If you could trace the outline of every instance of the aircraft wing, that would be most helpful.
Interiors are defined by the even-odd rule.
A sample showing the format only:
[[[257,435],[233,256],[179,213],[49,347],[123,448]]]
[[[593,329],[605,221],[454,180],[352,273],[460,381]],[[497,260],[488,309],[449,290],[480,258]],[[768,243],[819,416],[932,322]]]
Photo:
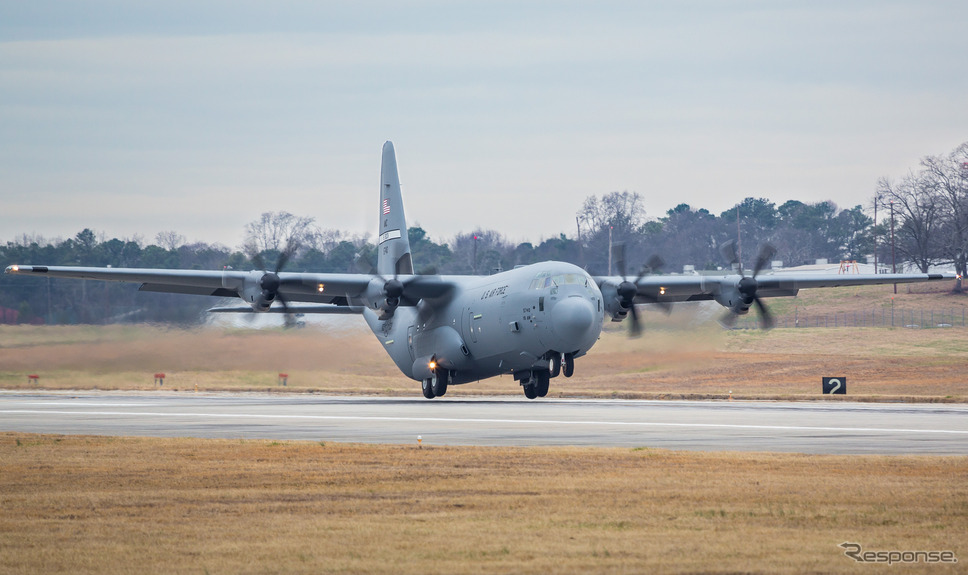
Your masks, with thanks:
[[[796,296],[800,289],[863,285],[925,282],[957,279],[955,274],[893,274],[845,275],[782,273],[778,274],[761,274],[755,278],[736,274],[724,275],[701,275],[679,276],[654,275],[646,276],[632,282],[636,288],[635,303],[667,303],[712,300],[725,293],[739,290],[741,280],[755,281],[755,292],[758,297],[773,297]],[[600,276],[594,278],[599,285],[619,286],[625,280],[617,276]]]
[[[238,271],[234,270],[214,271],[167,269],[111,268],[23,265],[13,265],[6,268],[6,273],[41,277],[66,278],[133,283],[140,284],[140,291],[243,298],[248,293],[262,293],[263,281],[269,273],[261,271]],[[373,276],[364,274],[306,273],[280,273],[275,275],[279,280],[277,292],[290,301],[346,306],[365,291]]]

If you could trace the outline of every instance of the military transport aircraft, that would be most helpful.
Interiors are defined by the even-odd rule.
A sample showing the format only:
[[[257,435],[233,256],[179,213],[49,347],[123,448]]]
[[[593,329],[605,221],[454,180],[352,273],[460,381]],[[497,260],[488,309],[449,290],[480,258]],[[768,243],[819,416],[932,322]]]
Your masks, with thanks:
[[[552,377],[573,375],[576,359],[586,354],[599,339],[605,318],[618,322],[629,316],[633,334],[640,330],[635,304],[670,305],[675,302],[715,300],[730,311],[729,317],[745,314],[755,304],[765,328],[772,327],[773,321],[761,298],[796,295],[801,288],[931,281],[955,278],[948,274],[819,275],[759,275],[774,253],[768,247],[762,250],[750,275],[730,270],[720,275],[671,276],[642,274],[630,280],[626,275],[623,250],[615,254],[620,276],[592,276],[571,263],[547,261],[481,277],[414,274],[393,143],[388,141],[383,146],[379,202],[379,232],[376,268],[371,274],[299,273],[271,271],[132,269],[11,265],[5,273],[51,277],[141,283],[140,290],[146,291],[242,298],[246,306],[213,308],[220,312],[331,313],[360,313],[401,372],[422,384],[423,395],[429,399],[445,395],[448,385],[461,384],[510,373],[529,399],[546,396]],[[735,248],[727,244],[723,255],[736,262]]]

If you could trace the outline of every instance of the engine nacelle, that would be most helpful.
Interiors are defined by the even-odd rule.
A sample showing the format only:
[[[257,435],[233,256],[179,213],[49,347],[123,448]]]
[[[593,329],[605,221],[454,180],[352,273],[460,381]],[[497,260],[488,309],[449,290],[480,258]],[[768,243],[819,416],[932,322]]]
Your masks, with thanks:
[[[753,301],[752,299],[747,300],[737,287],[725,287],[714,297],[718,303],[739,315],[747,314]]]
[[[278,285],[275,286],[275,290],[266,288],[273,288],[272,275],[277,281],[279,277],[274,274],[259,272],[251,272],[245,279],[240,291],[240,295],[246,304],[250,305],[255,312],[267,312],[275,300]]]
[[[393,279],[385,281],[375,276],[369,283],[364,295],[364,299],[368,307],[381,312],[379,316],[381,320],[386,320],[393,316],[396,309],[399,305],[403,290],[403,285],[399,280]]]
[[[612,322],[620,322],[628,316],[629,309],[622,304],[622,299],[618,293],[618,286],[605,281],[601,287],[605,315],[611,318]]]

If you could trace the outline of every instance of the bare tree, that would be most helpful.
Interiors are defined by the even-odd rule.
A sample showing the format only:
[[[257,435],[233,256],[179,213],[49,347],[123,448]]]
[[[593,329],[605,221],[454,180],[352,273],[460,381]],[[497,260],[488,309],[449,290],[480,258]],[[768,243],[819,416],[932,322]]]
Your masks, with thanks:
[[[939,208],[944,234],[944,240],[941,246],[942,254],[953,263],[957,273],[963,276],[968,272],[968,212],[968,142],[964,142],[947,156],[927,156],[921,160],[922,171],[921,175],[925,185],[935,197]]]
[[[356,238],[350,234],[336,229],[319,229],[307,234],[306,241],[306,245],[310,248],[326,253],[333,249],[343,241],[349,241],[353,242]]]
[[[245,235],[245,250],[251,253],[275,252],[280,253],[286,250],[295,251],[301,246],[309,244],[313,235],[319,233],[316,227],[314,218],[296,216],[287,212],[266,212],[261,215],[260,219],[246,224]]]
[[[448,245],[452,246],[452,255],[448,269],[460,274],[488,274],[497,269],[504,269],[513,262],[513,253],[516,246],[509,242],[498,231],[478,229],[471,233],[463,233],[456,235]]]
[[[646,226],[646,213],[639,193],[624,191],[604,194],[600,199],[596,196],[589,196],[577,215],[581,226],[581,236],[587,267],[590,272],[602,274],[606,273],[611,255],[608,248],[610,232],[614,243],[625,243],[629,261],[633,262],[644,259],[641,246]]]
[[[588,229],[592,233],[613,227],[613,234],[629,235],[639,232],[645,220],[645,212],[640,194],[633,192],[624,191],[604,194],[601,199],[594,195],[587,198],[578,216],[583,225],[583,229]]]
[[[921,175],[913,172],[895,183],[883,177],[878,182],[877,192],[881,197],[882,208],[891,209],[892,203],[894,216],[900,219],[901,224],[895,226],[895,246],[902,259],[909,261],[916,265],[923,273],[927,273],[929,266],[942,260],[940,253],[940,232],[941,226],[937,198],[933,191],[933,185]]]
[[[176,251],[178,248],[186,243],[186,239],[184,235],[180,234],[175,231],[169,230],[160,232],[156,235],[155,240],[158,245],[170,251]]]

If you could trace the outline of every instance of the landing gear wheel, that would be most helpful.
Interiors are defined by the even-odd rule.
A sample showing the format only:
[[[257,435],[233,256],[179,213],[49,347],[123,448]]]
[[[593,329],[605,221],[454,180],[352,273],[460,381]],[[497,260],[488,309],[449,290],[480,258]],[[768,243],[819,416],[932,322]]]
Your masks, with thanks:
[[[422,381],[422,391],[425,398],[429,399],[433,399],[435,396],[432,386],[432,380],[428,378]]]
[[[542,371],[535,371],[534,374],[535,381],[534,386],[536,393],[538,397],[545,397],[549,391],[550,385],[550,372],[541,370]]]
[[[557,377],[560,373],[562,364],[561,354],[553,353],[549,361],[549,370],[551,378]]]
[[[431,380],[431,389],[433,394],[438,397],[443,397],[446,393],[448,384],[449,370],[439,367],[434,370]]]
[[[570,378],[574,373],[574,358],[573,354],[569,353],[564,355],[563,375]]]
[[[530,383],[523,385],[524,394],[527,398],[532,400],[538,398],[538,394],[537,385]]]

